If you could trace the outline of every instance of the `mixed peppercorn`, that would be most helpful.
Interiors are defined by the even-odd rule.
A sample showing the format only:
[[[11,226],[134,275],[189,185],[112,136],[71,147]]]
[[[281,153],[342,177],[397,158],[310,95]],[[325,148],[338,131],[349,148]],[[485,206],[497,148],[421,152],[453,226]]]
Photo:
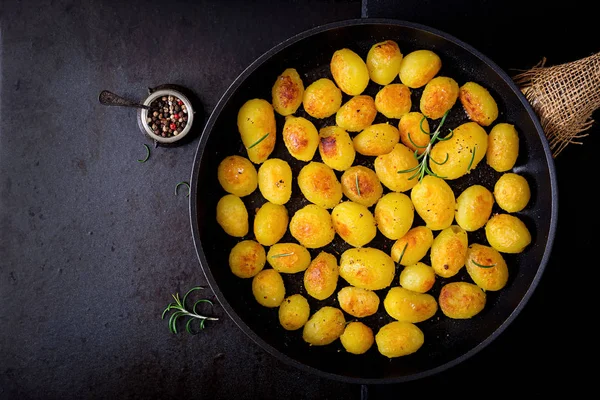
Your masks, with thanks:
[[[186,127],[188,119],[188,110],[183,101],[175,96],[170,95],[157,98],[150,105],[146,122],[155,135],[166,137],[178,136]]]

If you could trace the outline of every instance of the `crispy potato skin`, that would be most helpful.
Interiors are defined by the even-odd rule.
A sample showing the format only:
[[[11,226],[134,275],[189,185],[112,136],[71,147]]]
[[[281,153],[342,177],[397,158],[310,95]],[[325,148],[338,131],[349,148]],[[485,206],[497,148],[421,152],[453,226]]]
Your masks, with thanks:
[[[397,83],[384,86],[376,95],[375,100],[375,104],[376,110],[388,118],[399,119],[404,115],[410,112],[412,106],[411,93],[410,89],[406,85]]]
[[[309,202],[316,204],[326,209],[330,209],[336,206],[341,200],[343,195],[342,186],[332,168],[323,163],[313,161],[302,167],[298,175],[297,182],[302,193]]]
[[[379,201],[383,193],[383,188],[375,172],[371,169],[360,165],[356,165],[351,167],[344,172],[341,178],[342,189],[345,196],[349,198],[352,201],[367,207],[370,207]]]
[[[342,253],[340,261],[340,276],[344,279],[351,285],[359,288],[371,290],[378,290],[383,289],[389,286],[394,278],[395,270],[395,265],[391,258],[387,254],[380,250],[375,248],[351,248]]]
[[[330,69],[335,82],[340,89],[345,93],[351,96],[356,96],[361,94],[366,88],[369,82],[369,72],[365,62],[359,55],[350,49],[344,48],[334,52],[330,64]]]
[[[291,156],[299,160],[308,162],[312,160],[319,144],[319,137],[317,129],[312,122],[302,117],[287,116],[286,118],[282,134],[285,145]]]
[[[372,124],[377,114],[377,110],[374,99],[368,95],[359,95],[353,97],[347,102],[340,107],[336,114],[336,125],[349,132],[359,132],[366,128]]]
[[[393,151],[399,139],[399,132],[397,128],[387,123],[376,124],[371,125],[354,137],[353,142],[354,147],[359,154],[370,156],[378,156],[388,154]]]
[[[383,302],[386,312],[393,318],[399,321],[406,322],[416,323],[424,321],[434,316],[438,308],[437,300],[430,294],[415,292],[402,287],[392,287],[388,292]]]
[[[488,137],[488,146],[486,154],[486,161],[488,165],[498,172],[506,172],[513,168],[516,163],[519,153],[519,137],[514,125],[506,123],[497,123],[492,129]]]
[[[335,233],[331,217],[328,211],[322,207],[314,204],[308,204],[293,215],[290,221],[289,229],[291,234],[299,243],[308,248],[318,248],[326,246],[334,239]]]
[[[397,192],[405,192],[413,188],[417,183],[418,179],[409,179],[413,173],[412,172],[404,173],[398,173],[398,171],[402,171],[417,167],[418,163],[414,156],[413,152],[407,147],[401,143],[397,143],[391,152],[377,157],[374,162],[375,170],[382,184],[392,191]]]
[[[411,199],[416,211],[425,222],[427,227],[432,230],[442,230],[450,226],[454,220],[455,206],[456,203],[453,191],[445,180],[433,176],[427,175],[411,190]]]
[[[532,241],[531,235],[526,225],[516,216],[508,214],[496,214],[490,218],[486,224],[485,229],[486,238],[491,246],[498,251],[504,253],[521,253]]]
[[[429,50],[416,50],[406,55],[403,59],[400,66],[399,77],[402,83],[409,87],[415,89],[426,85],[438,73],[441,68],[442,64],[440,57],[435,53]]]
[[[280,306],[279,305],[278,315],[281,326],[288,331],[294,331],[303,327],[308,320],[310,313],[310,307],[306,298],[299,294],[294,294],[284,299]]]
[[[280,306],[285,296],[285,288],[283,280],[279,272],[273,269],[266,269],[261,271],[256,275],[254,277],[252,281],[252,292],[257,302],[261,305],[268,308],[274,308]]]
[[[466,260],[468,248],[468,234],[464,229],[457,225],[453,225],[443,230],[437,235],[432,244],[430,254],[431,265],[435,273],[440,277],[447,278],[454,276],[464,267]]]
[[[262,205],[257,212],[254,219],[254,234],[257,241],[264,246],[270,246],[278,242],[284,235],[287,230],[289,219],[287,210],[285,206],[272,203],[268,201]]]
[[[487,89],[475,82],[468,82],[460,87],[459,96],[460,101],[470,119],[475,122],[483,126],[489,126],[498,118],[498,107],[496,102]]]
[[[276,125],[273,107],[270,103],[263,99],[252,99],[243,104],[238,113],[237,120],[238,130],[240,134],[242,141],[246,149],[249,160],[256,164],[260,164],[268,158],[274,149],[276,141]]]
[[[326,78],[321,78],[308,86],[304,92],[303,101],[303,108],[312,118],[323,119],[335,114],[339,109],[342,103],[342,91],[336,86],[334,82]]]
[[[500,208],[509,213],[513,213],[521,211],[526,207],[529,202],[531,197],[531,193],[529,185],[526,179],[521,175],[514,173],[504,173],[495,184],[493,195]]]
[[[367,68],[369,72],[370,79],[374,82],[380,85],[387,85],[391,83],[400,72],[400,67],[403,57],[397,42],[391,40],[387,40],[375,44],[371,47],[367,55],[366,62]]]
[[[411,229],[414,219],[414,207],[409,196],[403,193],[391,192],[382,196],[377,203],[375,207],[374,214],[378,229],[383,235],[389,239],[396,240],[405,235]]]
[[[473,317],[479,313],[484,309],[486,302],[486,295],[484,291],[475,284],[467,282],[451,282],[442,287],[439,297],[439,306],[445,316],[454,319],[468,319]]]
[[[344,171],[351,167],[355,159],[356,152],[352,140],[347,132],[343,129],[337,126],[329,126],[322,128],[319,132],[319,136],[320,140],[319,145],[319,152],[324,163],[334,170],[340,171]]]
[[[295,273],[305,271],[308,267],[311,261],[311,256],[309,251],[304,246],[294,243],[276,243],[270,247],[267,256],[267,260],[274,269],[281,273]]]
[[[229,259],[229,265],[231,270],[234,275],[240,278],[249,278],[253,277],[263,269],[266,262],[266,253],[264,247],[254,240],[244,240],[237,243],[230,252]]]
[[[244,157],[236,155],[232,155],[224,158],[219,164],[217,173],[219,182],[224,190],[239,197],[244,197],[254,192],[258,186],[257,175],[257,170],[250,160]]]
[[[312,260],[307,270],[305,271],[303,279],[305,289],[310,296],[318,300],[324,300],[330,297],[336,290],[339,274],[339,268],[336,257],[329,253],[322,251]]]
[[[490,217],[494,203],[494,195],[488,189],[481,185],[472,185],[464,190],[457,198],[456,203],[455,219],[457,224],[463,229],[468,232],[472,232],[484,227]]]
[[[412,228],[403,236],[394,243],[391,250],[391,257],[393,261],[405,266],[416,264],[418,262],[424,257],[431,246],[434,240],[432,230],[425,226],[418,226],[413,228]]]
[[[339,291],[337,295],[338,301],[340,306],[344,311],[353,316],[359,318],[367,317],[376,313],[380,304],[380,300],[377,294],[373,291],[352,286],[346,286]]]
[[[314,346],[320,346],[327,345],[338,339],[344,331],[346,323],[345,318],[342,311],[334,307],[324,306],[313,314],[305,324],[303,330],[303,339],[308,343]]]
[[[379,352],[383,355],[389,358],[394,358],[413,354],[421,348],[424,342],[424,335],[420,328],[414,324],[409,322],[394,321],[383,326],[378,332],[375,337],[376,344]]]
[[[459,92],[459,87],[457,82],[453,78],[439,76],[432,79],[425,87],[420,100],[420,110],[422,114],[431,119],[439,119],[454,106],[458,98]]]
[[[400,274],[400,286],[414,292],[425,293],[429,291],[433,286],[435,282],[435,277],[436,275],[432,267],[422,262],[418,262],[415,264],[404,267]]]
[[[302,103],[304,91],[304,85],[301,78],[298,73],[294,68],[287,68],[282,74],[278,76],[272,88],[272,102],[274,110],[279,114],[283,116],[287,116],[295,113]]]
[[[334,228],[337,234],[345,241],[352,246],[356,247],[360,247],[364,246],[370,242],[375,238],[377,231],[376,222],[370,210],[363,205],[350,201],[345,201],[335,206],[331,215]]]
[[[227,194],[220,199],[217,204],[216,217],[218,223],[228,235],[235,237],[243,237],[249,232],[248,213],[244,203],[239,197],[231,194]]]
[[[275,204],[283,205],[288,202],[291,197],[292,191],[292,172],[291,168],[287,162],[281,159],[275,158],[271,158],[264,161],[259,168],[258,173],[258,186],[261,193],[265,199]]]
[[[414,152],[416,150],[420,155],[426,150],[422,147],[428,145],[431,138],[429,134],[430,132],[430,127],[428,121],[421,112],[409,112],[401,117],[398,127],[400,136],[400,141],[406,146]],[[421,128],[426,132],[426,133],[421,132]]]
[[[363,354],[370,349],[374,342],[374,335],[372,329],[360,321],[354,321],[347,324],[340,338],[342,345],[347,352],[354,354]]]
[[[472,244],[469,248],[467,255],[466,269],[475,284],[485,291],[496,291],[500,290],[506,286],[509,276],[509,272],[507,264],[501,254],[496,250],[491,247],[478,244]]]

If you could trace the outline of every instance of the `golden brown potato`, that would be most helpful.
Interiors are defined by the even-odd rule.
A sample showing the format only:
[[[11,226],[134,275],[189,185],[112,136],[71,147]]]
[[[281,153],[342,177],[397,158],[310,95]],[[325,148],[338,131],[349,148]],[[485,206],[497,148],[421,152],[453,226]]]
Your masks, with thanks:
[[[218,166],[218,179],[221,185],[226,192],[233,194],[239,197],[244,197],[254,192],[258,185],[257,180],[257,171],[253,164],[247,158],[235,155],[231,155],[223,159]]]
[[[410,89],[404,84],[396,83],[398,84],[392,84],[385,86],[376,94],[375,103],[376,110],[388,118],[398,119],[410,112],[411,106],[412,106],[411,93]]]
[[[354,161],[356,153],[352,140],[347,132],[343,129],[337,126],[329,126],[322,128],[319,132],[320,141],[319,144],[319,152],[324,163],[334,170],[344,171],[350,167]]]
[[[324,300],[331,296],[336,291],[339,274],[339,269],[336,257],[329,253],[322,251],[312,260],[307,270],[305,271],[303,279],[305,289],[310,296],[318,300]]]
[[[432,267],[419,261],[418,263],[404,267],[400,274],[400,285],[404,288],[419,293],[426,293],[432,288],[435,282],[435,273]]]
[[[344,279],[351,285],[359,288],[371,290],[379,290],[388,287],[392,282],[395,272],[395,266],[393,260],[384,252],[376,248],[351,248],[342,253],[339,270],[340,276]]]
[[[277,158],[271,158],[262,163],[258,170],[258,186],[261,193],[264,198],[272,203],[281,205],[288,202],[291,196],[292,190],[292,171],[287,161]]]
[[[468,246],[468,234],[464,229],[457,225],[453,225],[441,231],[435,238],[431,246],[430,257],[432,268],[436,274],[444,278],[448,278],[456,275],[463,267],[466,261]]]
[[[437,300],[429,294],[415,292],[402,287],[392,287],[388,292],[383,302],[386,312],[393,318],[399,321],[415,323],[424,321],[434,316],[438,308]]]
[[[311,256],[308,250],[301,245],[294,243],[277,243],[271,246],[267,254],[267,260],[274,269],[281,273],[295,273],[305,271],[308,267],[311,261]]]
[[[299,294],[294,294],[284,299],[280,306],[279,305],[278,315],[281,326],[288,331],[293,331],[302,328],[308,320],[310,313],[310,307],[306,298]]]
[[[331,217],[328,211],[322,207],[314,204],[309,204],[295,212],[290,221],[289,228],[291,234],[299,243],[308,248],[318,248],[326,246],[334,239],[335,233]]]
[[[420,349],[424,342],[424,335],[420,328],[414,324],[409,322],[394,321],[383,326],[378,332],[375,337],[378,350],[381,354],[389,358],[401,357],[414,353]]]
[[[399,132],[397,128],[387,123],[379,123],[368,127],[354,137],[353,142],[354,147],[359,154],[370,156],[378,156],[387,154],[393,151],[394,147],[398,142],[399,138]]]
[[[374,342],[374,335],[372,329],[363,323],[358,321],[354,321],[347,324],[340,338],[341,343],[346,351],[353,354],[363,354],[370,349]]]
[[[399,122],[400,141],[406,146],[413,151],[417,151],[420,155],[425,149],[425,148],[429,143],[431,139],[430,132],[430,126],[425,116],[419,112],[411,112],[402,116]]]
[[[336,86],[334,82],[326,78],[321,78],[308,86],[305,91],[303,98],[303,108],[311,117],[319,119],[326,118],[336,113],[340,108],[342,101],[342,91]]]
[[[284,235],[287,230],[289,219],[287,209],[282,205],[274,204],[270,202],[266,202],[260,207],[255,216],[254,223],[254,234],[257,241],[264,246],[270,246],[278,242]]]
[[[420,110],[422,114],[431,119],[438,119],[443,117],[445,113],[449,111],[455,104],[459,94],[459,87],[457,82],[453,78],[439,76],[432,79],[425,87],[420,99]]]
[[[521,253],[531,242],[531,235],[526,225],[516,216],[507,214],[496,214],[489,219],[485,227],[486,238],[491,246],[498,251],[504,253]]]
[[[330,68],[333,78],[338,87],[345,93],[351,96],[356,96],[361,94],[366,88],[369,82],[369,72],[366,64],[360,56],[350,49],[345,48],[335,51],[331,59]]]
[[[301,104],[302,102],[304,91],[304,85],[301,78],[298,73],[294,68],[288,68],[280,75],[278,77],[272,88],[272,101],[274,109],[276,112],[283,116],[287,116],[295,113]]]
[[[229,257],[229,265],[231,270],[234,275],[240,278],[249,278],[253,277],[263,269],[266,262],[266,253],[264,247],[260,244],[253,240],[244,240],[237,243],[230,252]]]
[[[391,83],[399,73],[403,55],[400,50],[398,44],[392,40],[386,40],[375,44],[371,47],[367,55],[366,62],[367,68],[369,72],[370,79],[374,82],[380,85],[387,85]]]
[[[344,172],[341,178],[342,190],[345,196],[349,198],[352,201],[367,207],[370,207],[380,199],[383,193],[383,188],[375,172],[371,169],[360,165],[356,165],[351,167]]]
[[[430,50],[416,50],[406,55],[403,59],[400,66],[399,77],[402,83],[411,88],[419,88],[426,85],[439,71],[441,69],[442,63],[440,57]]]
[[[418,166],[418,162],[413,153],[410,149],[401,143],[397,143],[394,148],[390,153],[378,156],[375,160],[374,165],[376,173],[382,184],[392,191],[397,192],[404,192],[413,188],[417,183],[418,179],[408,179],[412,176],[413,172],[401,173],[397,172],[409,170]]]
[[[261,271],[256,275],[254,277],[252,281],[252,292],[257,302],[264,307],[273,308],[280,306],[285,296],[285,288],[283,280],[279,272],[273,269],[266,269]]]
[[[218,223],[228,235],[235,237],[243,237],[249,232],[248,213],[246,207],[242,200],[237,196],[231,194],[227,194],[218,201],[216,211],[216,219]]]
[[[367,317],[376,313],[380,304],[380,300],[377,294],[373,291],[352,286],[346,286],[339,291],[337,295],[339,305],[344,311],[353,316],[359,318]]]
[[[507,212],[512,213],[521,211],[526,207],[529,202],[531,197],[531,193],[529,185],[527,181],[523,176],[513,173],[504,173],[498,180],[495,185],[493,195],[500,208]]]
[[[470,119],[475,122],[483,126],[489,126],[495,121],[498,116],[498,107],[496,102],[487,89],[475,82],[467,82],[460,88],[459,99]]]
[[[469,248],[467,255],[466,268],[468,273],[475,284],[485,291],[497,291],[503,289],[508,281],[509,273],[507,265],[503,257],[498,251],[491,247],[478,244],[472,244]]]
[[[331,215],[333,225],[336,232],[341,238],[349,244],[355,247],[361,247],[372,241],[376,235],[377,231],[375,219],[369,209],[363,205],[350,201],[346,201],[335,206]]]
[[[308,162],[312,160],[318,147],[319,141],[318,131],[312,122],[302,117],[287,116],[286,118],[282,134],[285,145],[291,156],[299,160]]]
[[[456,203],[455,219],[458,225],[467,232],[473,232],[483,227],[488,220],[491,214],[494,202],[494,197],[488,189],[480,185],[472,185],[463,191],[457,198]]]
[[[238,112],[237,121],[238,130],[241,136],[242,141],[247,151],[248,157],[253,163],[260,164],[266,160],[272,152],[275,146],[276,140],[276,125],[273,107],[270,103],[263,99],[252,99],[245,102]]]
[[[441,230],[450,226],[454,220],[455,206],[455,198],[452,190],[446,181],[434,176],[426,175],[411,191],[411,199],[417,213],[424,221],[429,229],[434,230]]]
[[[439,176],[449,180],[457,179],[475,169],[479,163],[484,157],[487,151],[488,139],[487,134],[481,126],[474,122],[467,122],[454,129],[451,139],[437,142],[433,147],[430,153],[429,166],[432,172]]]
[[[320,346],[330,344],[339,338],[342,334],[345,328],[346,322],[342,311],[334,307],[324,306],[313,314],[303,327],[303,339],[312,346]]]
[[[371,125],[375,118],[378,110],[377,110],[374,99],[368,95],[361,95],[353,97],[347,102],[340,107],[336,114],[336,125],[349,132],[359,132]]]
[[[467,282],[452,282],[443,286],[440,292],[439,299],[439,306],[444,315],[453,319],[468,319],[473,317],[479,313],[484,309],[486,302],[486,295],[484,291],[475,284]]]
[[[492,168],[498,172],[505,172],[513,168],[517,160],[519,153],[519,137],[514,125],[506,123],[497,123],[492,129],[488,137],[488,146],[486,156],[486,161]]]
[[[420,261],[426,254],[433,242],[433,235],[432,230],[424,226],[418,226],[411,229],[403,236],[394,243],[391,250],[391,258],[396,262],[404,266],[413,265]]]
[[[409,197],[403,193],[390,192],[381,197],[375,206],[374,215],[378,229],[383,235],[389,239],[396,240],[405,235],[411,229],[414,219],[414,207]]]
[[[321,162],[310,162],[301,169],[298,175],[297,182],[302,193],[308,201],[327,209],[331,209],[341,201],[343,194],[341,185],[332,168]]]
[[[331,217],[328,211],[322,207],[315,204],[308,204],[295,212],[290,221],[290,232],[294,238],[303,246],[310,249],[316,249],[320,247],[326,246],[332,241],[335,236],[335,231]]]

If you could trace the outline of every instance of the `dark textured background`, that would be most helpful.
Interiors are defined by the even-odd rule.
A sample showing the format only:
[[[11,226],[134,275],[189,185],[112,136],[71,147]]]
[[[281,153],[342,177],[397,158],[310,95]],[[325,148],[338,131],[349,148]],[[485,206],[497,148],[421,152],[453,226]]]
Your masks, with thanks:
[[[147,164],[135,161],[145,155],[143,144],[149,142],[137,129],[134,110],[99,106],[97,94],[105,88],[141,101],[147,87],[172,82],[192,89],[204,106],[197,112],[206,119],[224,90],[247,65],[274,45],[292,35],[321,24],[361,16],[397,18],[428,25],[447,32],[479,49],[511,74],[547,58],[550,66],[600,52],[596,23],[583,2],[573,1],[555,7],[545,2],[437,1],[268,1],[128,1],[0,1],[0,297],[0,399],[254,398],[359,399],[361,386],[326,380],[283,364],[249,340],[217,305],[212,312],[223,318],[198,336],[171,335],[159,315],[173,293],[205,282],[192,242],[187,197],[173,193],[178,181],[189,180],[197,139],[182,147],[154,149]],[[583,229],[599,220],[591,210],[595,203],[584,180],[594,176],[593,156],[600,134],[597,123],[581,146],[570,146],[556,160],[559,191],[559,227],[551,260],[535,294],[513,324],[489,346],[460,365],[433,377],[403,384],[368,388],[370,398],[397,398],[401,396],[455,394],[464,389],[481,398],[491,394],[550,393],[560,389],[583,390],[578,359],[591,350],[585,336],[589,319],[576,318],[594,313],[593,305],[582,296],[593,287],[592,235]]]

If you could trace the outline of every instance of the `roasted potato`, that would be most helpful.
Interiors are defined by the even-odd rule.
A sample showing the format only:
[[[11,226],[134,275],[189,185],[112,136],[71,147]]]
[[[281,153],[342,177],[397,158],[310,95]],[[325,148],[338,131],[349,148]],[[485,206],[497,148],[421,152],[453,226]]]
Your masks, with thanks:
[[[393,261],[405,266],[413,265],[420,261],[426,254],[429,250],[434,240],[432,231],[428,227],[422,226],[419,226],[412,228],[403,236],[394,243],[391,250],[391,257]]]
[[[399,77],[402,83],[409,87],[414,89],[424,86],[438,73],[441,68],[442,64],[440,57],[430,50],[417,50],[405,55],[400,65]]]
[[[458,83],[453,79],[448,77],[438,76],[429,81],[425,87],[420,99],[420,110],[422,114],[431,119],[438,119],[443,117],[454,105],[458,99],[459,91]]]
[[[234,237],[242,237],[246,235],[249,230],[248,213],[245,205],[239,197],[231,194],[227,194],[218,201],[216,209],[216,218],[218,223],[227,234]]]
[[[408,355],[414,353],[420,349],[424,342],[424,335],[420,328],[414,324],[409,322],[394,321],[383,326],[378,332],[375,337],[375,341],[379,352],[383,355],[389,358],[394,358]]]
[[[418,162],[413,153],[410,149],[401,143],[397,143],[391,152],[383,155],[378,156],[375,160],[374,165],[376,173],[382,184],[392,191],[397,192],[404,192],[413,188],[417,183],[418,179],[408,179],[412,176],[413,172],[399,173],[399,171],[409,170],[418,166]]]
[[[254,192],[258,186],[257,177],[257,171],[254,165],[247,158],[236,155],[231,155],[223,159],[218,166],[218,180],[222,187],[225,191],[239,197],[244,197]]]
[[[340,180],[342,186],[342,190],[345,196],[352,201],[367,207],[370,207],[376,203],[381,197],[383,193],[383,188],[376,174],[372,169],[359,165],[355,165],[346,170],[343,174]]]
[[[324,163],[334,170],[344,171],[350,167],[354,161],[356,153],[352,140],[347,132],[343,129],[337,126],[329,126],[322,128],[319,132],[319,136],[320,140],[319,145],[319,152]]]
[[[403,84],[397,83],[395,84],[391,84],[383,87],[376,95],[374,105],[375,103],[376,110],[388,118],[398,119],[410,112],[412,104],[410,88]]]
[[[368,127],[354,137],[353,142],[355,150],[360,154],[368,156],[378,156],[388,154],[394,150],[394,146],[398,143],[399,137],[398,129],[388,123],[379,123]]]
[[[484,227],[491,214],[494,202],[494,196],[488,189],[481,185],[472,185],[465,189],[457,198],[456,203],[455,219],[457,224],[463,229],[468,232],[472,232]]]
[[[291,197],[292,189],[292,171],[290,165],[284,160],[277,158],[271,158],[264,161],[260,166],[258,170],[258,186],[261,193],[264,198],[272,203],[281,205],[287,203]]]
[[[471,120],[483,126],[489,126],[495,121],[498,116],[498,107],[496,102],[488,90],[479,84],[474,82],[468,82],[460,87],[459,98],[467,114]]]
[[[334,239],[335,233],[331,217],[328,211],[322,207],[314,204],[308,204],[294,213],[290,221],[289,228],[291,235],[301,244],[307,248],[318,248],[326,246]]]
[[[234,275],[240,278],[249,278],[253,277],[260,272],[264,268],[266,261],[266,253],[264,247],[254,240],[244,240],[237,243],[231,250],[229,256],[229,265],[231,270]]]
[[[359,318],[367,317],[376,313],[380,304],[380,300],[378,296],[374,291],[355,287],[353,286],[346,286],[339,291],[337,295],[339,305],[344,311],[353,316]]]
[[[429,166],[432,172],[448,180],[456,179],[474,170],[486,154],[488,142],[487,134],[481,126],[474,122],[467,122],[454,129],[451,137],[447,140],[437,142],[432,148],[430,154]]]
[[[348,132],[357,132],[361,131],[372,124],[377,114],[376,104],[373,98],[368,95],[359,95],[353,97],[347,102],[340,107],[336,114],[336,125]]]
[[[331,79],[321,78],[311,84],[305,89],[303,99],[303,108],[312,118],[323,119],[335,114],[339,109],[342,103],[342,92]]]
[[[405,235],[411,229],[414,219],[414,207],[409,197],[403,193],[390,192],[381,197],[375,206],[374,215],[378,229],[383,235],[389,239],[396,240]]]
[[[486,224],[485,229],[486,238],[491,246],[498,251],[504,253],[521,253],[531,242],[531,235],[526,225],[516,216],[508,214],[496,214],[490,218]]]
[[[435,282],[435,273],[432,267],[422,262],[418,262],[415,264],[407,266],[401,271],[399,282],[403,288],[419,293],[426,293],[432,288]]]
[[[274,110],[279,114],[283,116],[287,116],[295,113],[302,103],[304,91],[304,85],[301,78],[295,68],[288,68],[280,75],[278,77],[272,88],[272,102]]]
[[[390,285],[394,277],[395,271],[395,266],[393,260],[384,252],[376,248],[351,248],[342,253],[339,270],[340,276],[344,279],[351,285],[359,288],[371,290],[378,290],[386,288]]]
[[[455,208],[455,199],[453,191],[445,180],[427,174],[419,183],[412,188],[411,193],[411,199],[417,213],[424,221],[429,229],[434,230],[441,230],[450,226],[454,220]]]
[[[341,201],[343,194],[341,184],[331,167],[323,163],[313,161],[302,167],[298,175],[297,182],[302,193],[308,201],[327,209],[331,209]]]
[[[311,261],[311,256],[309,251],[304,246],[294,243],[277,243],[271,246],[267,254],[267,260],[274,269],[281,273],[295,273],[305,271],[308,267]]]
[[[346,322],[342,311],[337,308],[328,306],[324,306],[313,314],[306,323],[303,328],[303,339],[312,346],[320,346],[330,344],[339,338],[342,334],[345,328]]]
[[[240,135],[247,152],[248,157],[254,164],[260,164],[268,158],[274,149],[276,141],[276,126],[273,106],[267,101],[263,99],[251,99],[244,103],[240,109],[237,116],[237,124]]]
[[[468,246],[468,234],[464,229],[457,225],[453,225],[441,231],[435,238],[431,246],[430,257],[432,268],[436,274],[444,278],[448,278],[456,275],[463,267],[466,261]]]
[[[413,151],[417,151],[420,155],[425,149],[425,148],[429,143],[431,139],[430,132],[430,127],[428,121],[424,115],[419,112],[411,112],[402,116],[399,122],[398,129],[399,127],[400,140],[403,144]]]
[[[287,230],[289,219],[287,210],[285,206],[276,204],[270,202],[266,202],[260,207],[255,216],[253,229],[256,240],[264,246],[270,246],[278,242],[284,235]]]
[[[288,331],[294,331],[303,327],[308,320],[310,313],[310,307],[306,298],[299,294],[294,294],[284,299],[280,306],[279,305],[278,315],[281,326]]]
[[[346,351],[353,354],[363,354],[370,349],[374,342],[374,335],[372,329],[363,323],[358,321],[354,321],[347,324],[340,338],[341,343]]]
[[[339,274],[339,269],[336,257],[328,252],[321,251],[311,262],[303,277],[304,287],[310,296],[318,300],[324,300],[331,296],[336,291]]]
[[[252,292],[257,302],[264,307],[273,308],[280,306],[285,296],[285,289],[284,282],[279,272],[273,269],[264,269],[254,276],[252,282]]]
[[[400,50],[398,44],[392,40],[386,40],[375,44],[371,47],[367,55],[366,63],[370,78],[374,82],[380,85],[387,85],[391,83],[399,73],[403,55]]]
[[[514,125],[506,123],[498,123],[492,128],[488,137],[488,146],[486,156],[486,161],[488,165],[498,172],[505,172],[513,168],[517,160],[519,153],[519,137]]]
[[[498,291],[505,287],[509,276],[509,271],[506,263],[503,257],[498,251],[491,247],[478,244],[472,244],[469,248],[467,255],[466,268],[469,275],[475,284],[485,291]]]
[[[319,144],[319,137],[317,129],[312,122],[302,117],[287,116],[285,120],[282,135],[286,147],[291,156],[299,160],[307,162],[312,160]]]
[[[330,64],[330,69],[334,80],[338,87],[345,93],[351,96],[356,96],[361,94],[366,88],[369,82],[369,72],[365,62],[358,54],[347,48],[334,51]]]
[[[529,185],[526,179],[521,175],[514,173],[504,173],[495,184],[493,195],[499,207],[505,211],[511,213],[522,211],[526,207],[529,202],[531,197],[531,193]]]
[[[437,300],[430,294],[416,292],[402,287],[392,287],[389,290],[383,302],[386,312],[393,318],[399,321],[406,322],[416,323],[424,321],[434,316],[438,308]]]
[[[363,205],[350,201],[345,201],[335,206],[332,211],[331,215],[333,226],[337,234],[345,241],[352,246],[357,247],[361,247],[372,241],[376,235],[377,231],[375,220],[370,210]]]
[[[439,299],[439,306],[443,314],[448,317],[454,319],[470,319],[479,313],[484,309],[486,302],[486,295],[484,291],[475,284],[467,282],[451,282],[443,286],[440,292]]]

